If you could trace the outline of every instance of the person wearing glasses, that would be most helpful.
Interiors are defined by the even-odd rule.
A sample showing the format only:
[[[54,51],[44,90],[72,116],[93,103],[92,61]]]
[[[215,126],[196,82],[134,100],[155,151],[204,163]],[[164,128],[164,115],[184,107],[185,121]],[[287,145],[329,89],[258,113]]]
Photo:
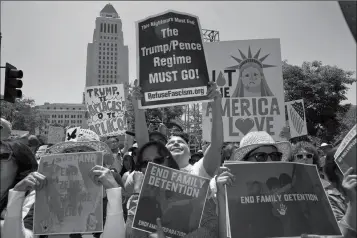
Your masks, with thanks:
[[[280,142],[275,142],[273,138],[265,131],[257,131],[249,133],[243,137],[240,143],[240,147],[234,151],[231,160],[246,162],[273,162],[288,161],[291,154],[291,145],[288,141]],[[273,230],[272,227],[276,230],[281,230],[281,236],[283,236],[283,231],[281,221],[271,213],[272,205],[268,203],[263,203],[259,204],[254,204],[255,208],[260,210],[265,215],[258,218],[250,219],[248,213],[245,220],[241,221],[242,233],[250,237],[270,237],[269,231]],[[221,167],[218,175],[214,177],[210,184],[213,193],[216,193],[216,197],[218,206],[219,226],[219,238],[227,238],[226,219],[226,202],[225,198],[224,185],[230,186],[235,179],[234,175],[230,173],[228,168]],[[266,223],[266,226],[259,226],[262,222]],[[277,184],[280,182],[277,178]]]
[[[135,171],[133,172],[134,188],[134,193],[130,198],[127,204],[128,214],[126,225],[126,238],[136,238],[149,237],[148,233],[132,228],[133,221],[136,213],[136,208],[138,203],[141,186],[148,163],[151,162],[175,169],[179,170],[180,169],[173,156],[163,143],[156,141],[152,141],[143,145],[139,150],[137,156],[137,162],[135,166]],[[201,227],[191,232],[184,237],[189,238],[216,238],[218,234],[217,227],[218,229],[218,218],[215,213],[215,203],[211,200],[207,200],[204,210],[201,222]],[[156,201],[151,201],[149,196],[140,201],[140,203],[154,204],[158,205],[156,209],[150,209],[150,213],[144,210],[140,211],[146,214],[145,217],[150,216],[154,219],[164,216],[162,206],[166,204],[160,204]],[[190,219],[185,219],[185,222],[189,222]],[[166,236],[160,236],[160,238],[164,238]],[[202,214],[198,214],[200,218]],[[164,218],[162,222],[166,222]],[[193,216],[191,213],[189,217]],[[168,214],[166,217],[170,217]]]
[[[323,171],[322,167],[320,163],[320,159],[318,151],[311,143],[304,141],[302,141],[292,146],[292,155],[290,159],[291,162],[301,163],[308,164],[312,164],[316,165],[322,179],[323,177]]]

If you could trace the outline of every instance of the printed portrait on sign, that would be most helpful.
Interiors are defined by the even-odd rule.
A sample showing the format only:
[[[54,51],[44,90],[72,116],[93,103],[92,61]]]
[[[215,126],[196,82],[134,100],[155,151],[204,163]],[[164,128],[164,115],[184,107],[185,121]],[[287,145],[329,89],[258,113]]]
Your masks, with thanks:
[[[238,80],[233,93],[231,97],[259,97],[274,96],[270,89],[264,74],[263,68],[274,67],[276,66],[264,64],[263,65],[263,61],[270,55],[268,54],[259,59],[261,48],[252,58],[251,48],[249,47],[247,56],[240,50],[238,50],[242,59],[234,56],[230,56],[239,64],[228,68],[229,69],[239,69],[239,75]]]

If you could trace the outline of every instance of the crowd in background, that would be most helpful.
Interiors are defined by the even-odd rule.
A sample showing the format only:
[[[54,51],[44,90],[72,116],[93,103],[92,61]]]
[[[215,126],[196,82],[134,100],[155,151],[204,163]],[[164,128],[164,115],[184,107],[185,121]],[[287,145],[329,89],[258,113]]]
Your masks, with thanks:
[[[207,199],[200,227],[185,237],[201,238],[227,238],[226,225],[223,190],[224,185],[230,185],[235,177],[226,169],[221,166],[225,160],[236,160],[254,162],[267,162],[288,161],[316,165],[336,218],[339,223],[343,237],[356,237],[356,174],[351,169],[344,176],[339,170],[334,160],[334,153],[338,145],[332,146],[325,143],[318,147],[304,141],[292,145],[288,142],[277,143],[265,132],[250,132],[238,143],[223,143],[223,130],[221,110],[221,95],[213,83],[207,95],[212,99],[212,141],[195,153],[191,154],[187,133],[174,130],[171,134],[163,133],[164,124],[159,131],[149,131],[145,119],[144,111],[139,109],[135,103],[142,96],[138,87],[132,96],[135,115],[135,132],[126,132],[124,145],[120,144],[118,137],[108,137],[97,140],[94,132],[84,129],[88,133],[79,133],[76,139],[52,145],[46,145],[33,135],[27,135],[20,137],[11,137],[11,123],[1,118],[1,202],[0,206],[1,218],[1,233],[3,238],[28,238],[33,237],[33,223],[34,197],[35,189],[42,189],[46,184],[46,177],[37,172],[39,162],[44,154],[74,153],[90,151],[105,151],[103,166],[95,166],[91,171],[90,178],[105,188],[104,209],[105,226],[102,234],[93,234],[94,237],[136,238],[149,237],[147,233],[132,228],[133,220],[144,175],[148,162],[152,162],[211,179],[210,188],[211,195]],[[252,237],[263,237],[268,235],[264,229],[250,230]],[[161,238],[165,237],[160,227],[160,220],[158,220],[158,231],[152,236]],[[79,234],[72,234],[68,237],[83,237]]]

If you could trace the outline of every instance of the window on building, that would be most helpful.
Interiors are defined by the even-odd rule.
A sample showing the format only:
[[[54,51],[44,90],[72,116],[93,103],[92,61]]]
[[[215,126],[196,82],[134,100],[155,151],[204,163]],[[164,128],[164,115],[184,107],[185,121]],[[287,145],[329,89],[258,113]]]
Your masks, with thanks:
[[[114,83],[117,83],[117,80],[114,80]]]
[[[99,50],[101,50],[101,47],[99,47]]]
[[[103,32],[103,23],[101,23],[100,26],[100,32]]]
[[[115,56],[117,56],[117,53],[115,51]]]
[[[102,39],[102,36],[100,36],[100,39]]]
[[[101,45],[101,43],[98,44]]]
[[[108,64],[110,64],[108,60],[107,63]]]
[[[109,60],[109,57],[107,57],[107,60]]]
[[[111,33],[114,33],[114,26],[115,25],[111,24]]]
[[[117,33],[117,23],[116,25],[115,23],[114,28],[115,33]]]
[[[110,49],[113,51],[113,48]]]
[[[99,52],[99,55],[101,55],[101,52]]]
[[[101,68],[101,65],[99,65],[98,68]]]
[[[117,74],[117,71],[114,71],[115,74]]]
[[[98,75],[99,79],[101,76],[102,75]]]
[[[101,70],[98,70],[98,73],[101,73]]]
[[[117,37],[115,37],[115,40],[117,40]]]
[[[108,79],[109,77],[109,76],[108,74],[106,78]],[[107,81],[108,84],[108,80]]]
[[[116,46],[117,46],[116,42],[115,45]]]
[[[99,61],[99,64],[101,64],[101,61]]]
[[[111,49],[107,48],[108,51]]]
[[[109,70],[107,70],[107,75],[109,72]]]
[[[117,69],[117,66],[115,64],[114,68]]]
[[[113,55],[113,52],[111,52],[111,55]]]
[[[111,57],[111,60],[113,60],[113,57]]]
[[[50,110],[49,106],[48,108],[47,106],[47,110]]]
[[[99,59],[101,59],[101,56],[99,56]]]
[[[111,66],[111,69],[113,69],[113,66]]]

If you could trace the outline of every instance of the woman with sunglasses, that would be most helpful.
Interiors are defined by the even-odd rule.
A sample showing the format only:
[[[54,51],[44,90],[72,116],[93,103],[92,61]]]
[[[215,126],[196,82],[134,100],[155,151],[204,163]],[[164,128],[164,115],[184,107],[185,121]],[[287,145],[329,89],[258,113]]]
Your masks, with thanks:
[[[322,168],[320,164],[320,159],[318,151],[311,143],[305,141],[301,141],[292,146],[292,155],[290,159],[291,162],[294,162],[308,164],[312,164],[316,165],[321,177],[323,178],[323,172]]]
[[[273,138],[265,131],[261,131],[257,132],[251,132],[243,137],[240,143],[240,147],[234,151],[231,160],[246,162],[272,162],[287,161],[291,153],[291,146],[289,142],[275,142]],[[270,237],[269,231],[274,227],[275,230],[280,230],[283,237],[283,228],[280,219],[272,214],[272,205],[268,203],[262,203],[260,204],[254,204],[255,208],[265,215],[258,218],[256,216],[252,221],[258,222],[255,224],[249,221],[249,213],[247,213],[246,220],[241,222],[247,224],[242,226],[242,234],[252,237]],[[215,182],[211,182],[211,189],[215,192],[217,192],[217,197],[219,220],[219,238],[227,238],[226,230],[226,205],[224,189],[224,185],[230,186],[235,179],[234,175],[230,173],[228,168],[221,167],[216,177],[214,178]],[[261,222],[268,224],[265,226],[260,226]]]
[[[179,170],[179,167],[173,158],[170,152],[165,145],[160,142],[156,141],[152,141],[143,145],[140,149],[138,153],[136,166],[136,170],[133,174],[134,182],[134,194],[130,198],[128,202],[128,215],[126,225],[126,238],[145,238],[152,237],[148,233],[138,230],[132,228],[133,221],[136,211],[136,206],[137,208],[139,194],[144,176],[145,171],[149,162],[151,162],[165,166],[171,168]],[[201,227],[196,230],[185,236],[187,238],[217,238],[217,233],[212,232],[213,227],[217,228],[218,224],[217,217],[214,212],[215,210],[213,201],[207,200],[201,223]],[[160,218],[161,214],[161,210],[157,210],[151,214],[155,218]],[[161,233],[158,237],[162,238],[166,237]],[[158,234],[152,234],[153,237]]]
[[[32,220],[26,219],[26,217],[35,199],[35,191],[21,192],[14,191],[17,184],[26,178],[37,170],[38,165],[34,155],[28,147],[20,142],[12,141],[2,141],[0,142],[1,184],[1,198],[0,202],[1,224],[1,237],[5,238],[10,237],[19,237],[17,233],[21,233],[22,224],[23,222],[25,228],[32,230]],[[18,219],[16,215],[19,208],[22,213],[22,218]],[[28,235],[25,229],[25,234]]]

